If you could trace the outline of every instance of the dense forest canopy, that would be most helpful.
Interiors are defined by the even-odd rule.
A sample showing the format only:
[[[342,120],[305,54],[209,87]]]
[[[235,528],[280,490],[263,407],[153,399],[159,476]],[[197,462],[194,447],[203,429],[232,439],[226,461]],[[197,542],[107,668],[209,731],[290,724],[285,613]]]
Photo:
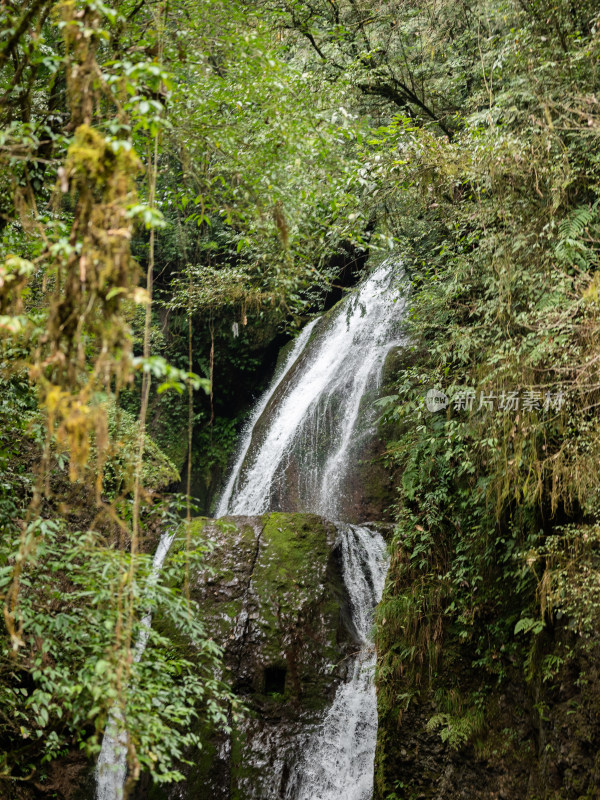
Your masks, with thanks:
[[[389,585],[378,615],[378,692],[393,724],[434,689],[438,711],[429,721],[457,748],[481,734],[493,689],[516,671],[538,687],[558,681],[574,663],[582,676],[597,654],[600,485],[599,257],[600,249],[600,10],[595,0],[258,0],[62,0],[3,1],[0,11],[0,594],[3,606],[0,653],[0,789],[9,799],[46,779],[49,764],[76,749],[94,758],[111,709],[119,708],[129,736],[130,785],[145,771],[158,783],[180,779],[182,758],[199,742],[189,724],[196,718],[227,727],[238,702],[219,676],[220,650],[207,635],[189,592],[189,576],[208,548],[186,548],[186,525],[178,535],[186,556],[169,560],[157,583],[149,580],[152,552],[160,531],[199,510],[210,514],[248,407],[272,370],[278,346],[357,281],[364,264],[392,253],[401,260],[411,291],[406,326],[410,343],[381,405],[395,524]],[[452,636],[487,677],[461,694],[444,649]],[[472,391],[474,408],[451,402],[444,413],[429,413],[422,399],[431,386],[453,397]],[[149,605],[166,623],[152,630],[146,656],[134,660],[135,639]],[[532,392],[530,408],[480,407],[480,396]],[[381,796],[393,796],[383,762],[378,775]]]

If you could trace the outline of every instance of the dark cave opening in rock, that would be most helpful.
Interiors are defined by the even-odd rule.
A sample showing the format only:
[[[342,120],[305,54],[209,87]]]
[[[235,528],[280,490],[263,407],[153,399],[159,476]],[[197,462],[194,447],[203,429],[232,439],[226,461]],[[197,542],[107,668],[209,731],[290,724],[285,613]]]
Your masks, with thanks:
[[[285,686],[287,670],[286,666],[280,665],[271,665],[264,668],[264,693],[268,695],[279,694],[283,694],[285,690]]]

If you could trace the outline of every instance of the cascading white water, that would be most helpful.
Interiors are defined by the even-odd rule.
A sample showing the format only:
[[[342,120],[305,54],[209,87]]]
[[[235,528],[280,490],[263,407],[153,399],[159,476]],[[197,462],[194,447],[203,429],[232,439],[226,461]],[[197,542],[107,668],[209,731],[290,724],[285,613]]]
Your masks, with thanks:
[[[341,540],[343,573],[351,604],[352,620],[362,647],[352,666],[350,678],[339,687],[332,705],[322,724],[308,742],[299,761],[295,766],[286,793],[287,800],[371,800],[373,789],[373,769],[377,731],[377,706],[373,676],[376,660],[375,650],[370,638],[373,610],[381,598],[388,564],[385,544],[380,534],[364,527],[340,524],[338,528]]]
[[[332,519],[338,519],[343,497],[343,483],[361,423],[361,402],[367,393],[377,389],[387,352],[399,342],[397,328],[403,304],[394,302],[394,277],[396,262],[389,260],[383,264],[364,281],[357,293],[347,297],[315,331],[309,352],[296,369],[290,356],[288,382],[284,393],[269,406],[269,402],[285,376],[281,376],[254,418],[254,428],[247,431],[238,459],[218,508],[218,514],[260,514],[282,504],[276,499],[289,490],[291,481],[286,472],[293,458],[296,462],[297,486],[293,486],[294,502],[283,510],[310,510]],[[265,410],[269,415],[268,424],[255,426]]]
[[[270,385],[258,401],[242,435],[237,458],[224,490],[220,498],[216,512],[217,518],[228,513],[228,506],[232,496],[237,479],[250,446],[254,427],[285,376],[304,349],[312,331],[319,319],[316,319],[306,325],[297,337],[289,354],[280,368],[276,373]]]
[[[109,715],[96,768],[96,790],[97,800],[122,800],[127,768],[127,735],[122,726],[123,717],[119,709],[115,707]],[[152,569],[148,580],[147,591],[150,592],[157,581],[161,569],[175,535],[175,531],[169,531],[162,535],[153,559]],[[134,654],[134,661],[139,663],[147,644],[151,629],[152,615],[148,611],[140,622],[141,629],[136,644]]]
[[[403,302],[394,303],[395,262],[387,261],[363,282],[357,293],[343,300],[330,317],[317,324],[308,347],[309,335],[298,339],[284,369],[259,404],[246,431],[238,457],[218,507],[218,515],[260,514],[278,507],[286,511],[309,510],[336,521],[343,506],[344,481],[361,435],[372,432],[368,402],[365,410],[363,400],[379,386],[386,356],[392,347],[401,343],[397,328],[402,316]],[[381,597],[387,569],[386,547],[381,535],[363,526],[338,523],[344,579],[350,601],[352,620],[360,649],[351,666],[349,679],[339,687],[332,705],[319,728],[307,739],[291,772],[285,795],[286,800],[366,800],[372,796],[374,761],[377,730],[377,708],[373,674],[377,657],[370,639],[373,609]]]

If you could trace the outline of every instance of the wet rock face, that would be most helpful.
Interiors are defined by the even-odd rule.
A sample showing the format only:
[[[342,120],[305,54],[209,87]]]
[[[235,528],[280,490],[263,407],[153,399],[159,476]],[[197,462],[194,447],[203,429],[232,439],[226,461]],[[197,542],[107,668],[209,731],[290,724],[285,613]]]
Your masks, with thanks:
[[[501,685],[488,687],[485,725],[469,743],[453,747],[440,736],[440,730],[432,730],[429,722],[440,710],[434,695],[452,687],[458,696],[468,698],[470,692],[480,688],[483,680],[480,668],[475,667],[472,651],[449,637],[447,647],[454,661],[438,671],[432,691],[424,691],[421,703],[412,702],[405,712],[380,708],[376,763],[377,769],[375,800],[384,800],[400,786],[404,792],[398,796],[423,800],[583,800],[600,797],[600,681],[596,665],[600,662],[600,644],[587,641],[557,625],[545,646],[566,644],[572,652],[572,663],[562,671],[553,686],[539,678],[529,683],[519,669],[511,669]],[[407,689],[398,682],[398,695]]]
[[[203,731],[204,748],[198,762],[188,768],[185,782],[166,791],[140,786],[137,797],[225,800],[229,798],[267,800],[284,797],[290,768],[301,744],[332,701],[346,667],[346,657],[356,649],[341,568],[341,557],[336,547],[337,532],[334,525],[315,515],[273,513],[255,517],[228,517],[218,520],[195,520],[194,534],[215,543],[214,550],[207,556],[206,569],[192,582],[192,595],[201,605],[207,631],[224,647],[227,679],[248,710],[239,721],[230,720],[232,735],[219,737],[210,731]]]
[[[207,572],[197,577],[193,591],[206,612],[206,624],[225,648],[234,690],[241,695],[257,695],[267,697],[275,693],[285,695],[291,702],[305,704],[315,695],[322,695],[322,668],[340,659],[340,646],[348,641],[344,619],[346,596],[339,561],[335,551],[337,532],[332,524],[314,515],[273,513],[257,517],[230,517],[204,523],[204,535],[217,545],[208,559]],[[285,674],[285,680],[274,677],[278,672]]]

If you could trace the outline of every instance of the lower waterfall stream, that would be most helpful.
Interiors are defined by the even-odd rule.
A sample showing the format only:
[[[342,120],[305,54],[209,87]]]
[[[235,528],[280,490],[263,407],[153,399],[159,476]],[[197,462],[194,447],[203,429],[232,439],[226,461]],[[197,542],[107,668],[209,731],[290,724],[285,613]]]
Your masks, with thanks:
[[[376,663],[376,655],[370,636],[373,610],[381,598],[388,564],[385,543],[380,535],[362,526],[338,524],[342,551],[343,575],[350,599],[352,619],[360,645],[360,650],[351,667],[349,679],[340,685],[332,705],[321,725],[308,742],[294,769],[286,793],[287,800],[371,800],[373,788],[373,771],[377,730],[377,707],[373,675]]]
[[[286,765],[289,775],[285,789],[285,800],[371,800],[377,727],[377,706],[373,676],[376,658],[370,635],[373,611],[382,594],[387,568],[386,546],[380,533],[365,524],[348,524],[346,483],[363,442],[374,434],[376,418],[373,403],[380,385],[385,359],[392,348],[403,343],[399,329],[404,306],[394,290],[399,268],[391,258],[380,266],[328,314],[304,327],[266,393],[260,398],[243,435],[235,464],[217,507],[216,515],[259,515],[269,511],[309,511],[335,522],[356,650],[347,669],[347,679],[339,685],[332,703],[318,727],[305,733],[296,750],[295,763]],[[97,772],[97,800],[122,800],[126,746],[118,730],[118,717],[113,714],[106,732]],[[138,643],[136,658],[142,654],[146,641]]]

